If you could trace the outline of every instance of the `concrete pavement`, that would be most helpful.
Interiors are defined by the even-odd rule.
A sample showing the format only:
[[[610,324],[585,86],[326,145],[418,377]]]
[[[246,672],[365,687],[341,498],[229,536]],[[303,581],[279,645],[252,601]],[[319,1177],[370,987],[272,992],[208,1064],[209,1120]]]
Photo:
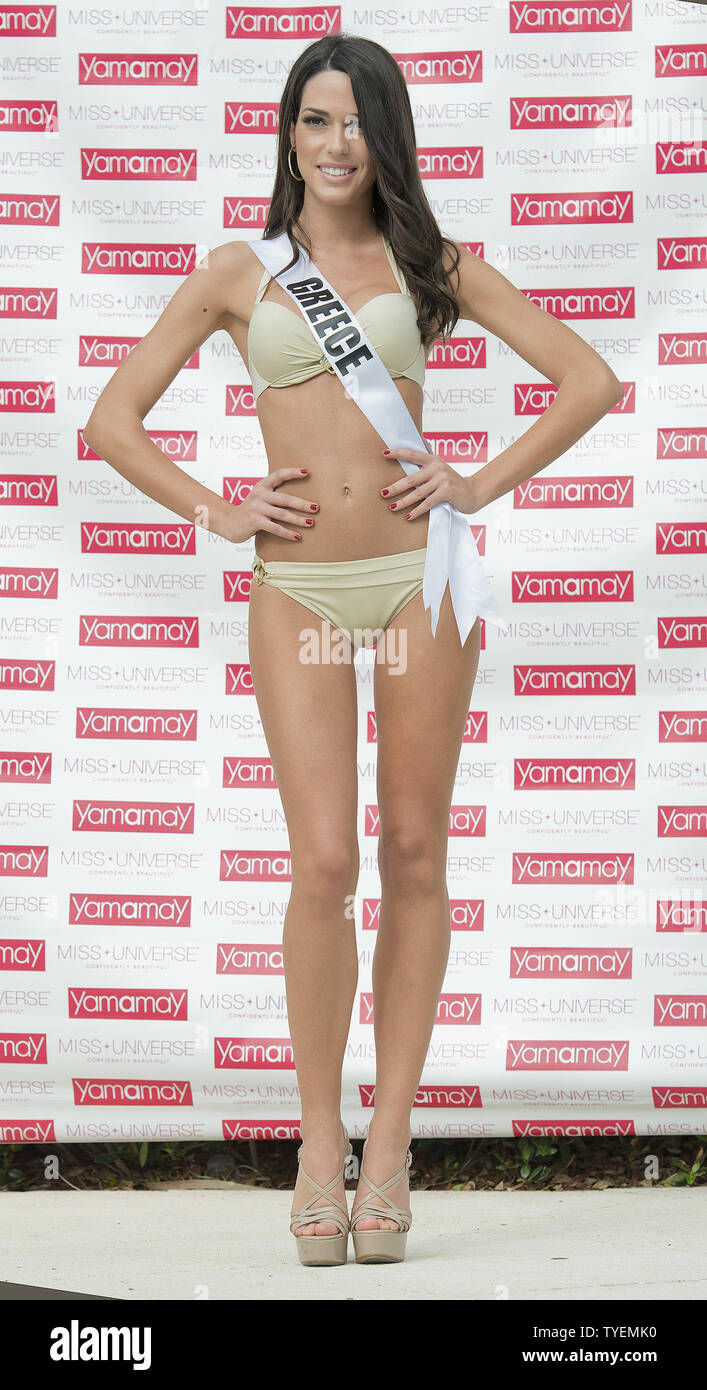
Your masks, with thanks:
[[[351,1241],[347,1266],[309,1269],[300,1265],[288,1224],[291,1192],[213,1183],[206,1190],[183,1187],[164,1190],[83,1192],[60,1190],[0,1194],[0,1280],[123,1299],[300,1300],[561,1300],[704,1300],[707,1296],[707,1256],[705,1252],[707,1189],[611,1189],[583,1192],[413,1192],[413,1222],[404,1263],[383,1266],[355,1265]]]

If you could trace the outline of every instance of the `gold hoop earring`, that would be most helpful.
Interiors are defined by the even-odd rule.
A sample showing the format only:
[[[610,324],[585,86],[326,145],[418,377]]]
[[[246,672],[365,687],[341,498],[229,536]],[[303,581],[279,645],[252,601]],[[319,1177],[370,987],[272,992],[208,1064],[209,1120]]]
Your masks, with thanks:
[[[304,181],[303,177],[296,174],[292,167],[291,161],[291,157],[296,147],[290,146],[288,154],[288,164],[290,171],[291,175],[298,181]]]

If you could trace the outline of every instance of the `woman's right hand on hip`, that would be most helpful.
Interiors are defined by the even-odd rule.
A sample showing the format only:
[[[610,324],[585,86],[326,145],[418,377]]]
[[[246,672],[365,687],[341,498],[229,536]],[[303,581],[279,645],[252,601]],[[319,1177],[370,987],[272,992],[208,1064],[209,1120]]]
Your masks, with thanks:
[[[301,538],[302,527],[306,525],[310,530],[314,525],[314,512],[319,511],[319,504],[307,498],[275,490],[283,483],[308,476],[308,470],[299,468],[282,468],[273,471],[255,484],[243,502],[233,507],[233,533],[227,538],[235,543],[245,541],[261,530],[296,541]]]

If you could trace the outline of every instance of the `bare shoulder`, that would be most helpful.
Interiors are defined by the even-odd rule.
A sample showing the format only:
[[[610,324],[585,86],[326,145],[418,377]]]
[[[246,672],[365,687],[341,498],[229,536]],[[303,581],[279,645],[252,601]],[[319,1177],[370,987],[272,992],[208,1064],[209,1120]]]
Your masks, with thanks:
[[[504,342],[542,375],[557,385],[568,372],[573,371],[588,381],[601,379],[602,387],[608,386],[618,401],[623,395],[623,387],[605,360],[570,326],[543,309],[494,266],[455,241],[460,262],[449,283],[457,302],[460,318],[474,322]]]
[[[219,286],[224,306],[224,327],[230,319],[236,319],[247,325],[259,282],[263,273],[262,263],[245,240],[233,240],[210,249],[200,264]]]
[[[462,244],[447,235],[443,247],[443,267],[448,274],[451,270],[450,289],[459,302],[460,315],[466,318],[471,296],[475,288],[483,286],[485,276],[484,272],[489,269],[486,263]]]
[[[447,272],[457,265],[461,258],[465,249],[462,245],[446,234],[442,234],[443,238],[442,254],[443,266]]]
[[[490,262],[472,252],[462,244],[449,238],[458,254],[457,270],[451,275],[450,287],[456,298],[461,318],[474,321],[505,339],[505,330],[515,315],[525,315],[528,301],[520,290]],[[449,248],[445,247],[449,265],[455,264]]]
[[[113,421],[128,415],[144,419],[170,385],[185,364],[216,330],[229,331],[233,319],[248,318],[262,268],[258,259],[244,242],[229,242],[208,250],[174,292],[157,320],[121,361],[96,402],[88,426],[98,428],[102,420]]]

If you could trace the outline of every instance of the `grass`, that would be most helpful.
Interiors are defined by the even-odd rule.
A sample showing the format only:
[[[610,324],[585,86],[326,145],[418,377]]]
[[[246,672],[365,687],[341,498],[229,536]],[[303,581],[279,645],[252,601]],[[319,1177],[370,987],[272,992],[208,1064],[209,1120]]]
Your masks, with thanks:
[[[477,1138],[458,1140],[412,1139],[411,1190],[579,1190],[612,1188],[700,1186],[707,1182],[705,1134],[654,1138],[649,1136],[584,1138],[579,1137]],[[188,1179],[219,1178],[230,1182],[283,1189],[295,1186],[297,1140],[263,1141],[156,1143],[0,1144],[0,1187],[4,1191],[31,1191],[49,1187],[78,1190],[137,1189]],[[360,1160],[362,1141],[354,1140],[354,1150]]]

